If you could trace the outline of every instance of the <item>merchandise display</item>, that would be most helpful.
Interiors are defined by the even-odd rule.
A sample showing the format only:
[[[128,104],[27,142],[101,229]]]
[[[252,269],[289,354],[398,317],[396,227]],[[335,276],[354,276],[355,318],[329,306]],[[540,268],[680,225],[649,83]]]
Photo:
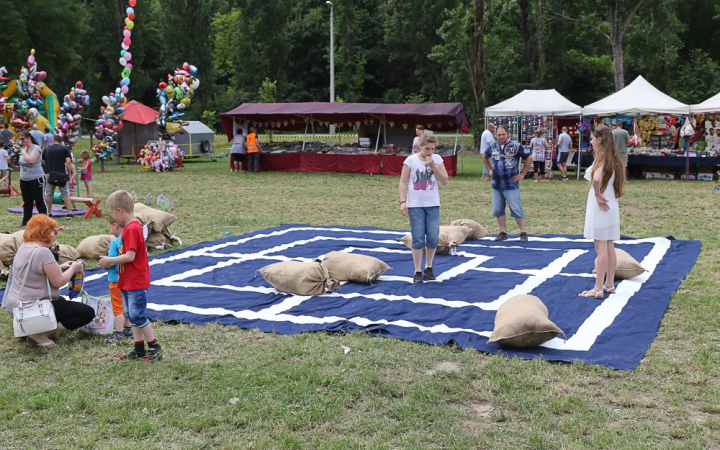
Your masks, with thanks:
[[[374,148],[368,148],[362,147],[358,144],[351,144],[339,145],[333,142],[309,141],[305,142],[303,151],[303,141],[291,141],[287,142],[272,142],[261,145],[261,151],[265,153],[292,153],[299,152],[328,154],[351,155],[356,155],[375,154]],[[386,155],[409,155],[413,152],[411,147],[399,147],[393,144],[388,144],[378,148],[377,154]],[[437,145],[435,153],[442,156],[452,155],[454,146]]]
[[[184,154],[173,141],[149,141],[144,148],[140,151],[137,162],[143,170],[148,170],[156,172],[167,172],[175,169],[184,167],[182,160]]]

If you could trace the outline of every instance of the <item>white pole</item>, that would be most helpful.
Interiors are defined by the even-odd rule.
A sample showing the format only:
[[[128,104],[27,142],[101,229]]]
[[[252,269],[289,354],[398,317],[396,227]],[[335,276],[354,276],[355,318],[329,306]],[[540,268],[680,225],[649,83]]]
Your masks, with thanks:
[[[457,150],[458,138],[459,128],[456,128],[456,132],[454,148],[453,155],[455,155],[457,154]]]
[[[377,154],[379,142],[380,133],[382,128],[382,123],[379,123],[378,134],[376,140],[376,144],[375,153]]]
[[[330,37],[330,72],[331,84],[330,89],[331,103],[335,103],[335,95],[334,72],[334,25],[333,20],[334,18],[333,9],[331,5],[330,26],[331,30]]]
[[[306,122],[306,126],[303,141],[303,145],[302,150],[304,153],[306,143],[307,133],[308,126],[308,122]]]

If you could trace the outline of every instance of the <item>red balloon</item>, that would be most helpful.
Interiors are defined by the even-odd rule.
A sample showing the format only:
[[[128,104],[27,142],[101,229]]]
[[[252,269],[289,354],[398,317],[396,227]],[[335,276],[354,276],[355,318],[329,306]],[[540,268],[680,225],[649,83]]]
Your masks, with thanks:
[[[124,38],[123,41],[124,44],[129,47],[131,44],[131,39],[129,38]]]
[[[159,82],[158,88],[162,90],[165,90],[167,87],[167,83],[163,82],[161,82],[160,84]]]
[[[134,8],[136,5],[136,0],[129,0],[129,5]]]
[[[135,15],[134,13],[130,13],[129,15],[128,13],[128,18],[131,20],[135,20]]]
[[[122,130],[123,128],[123,122],[119,121],[116,127],[118,130]]]

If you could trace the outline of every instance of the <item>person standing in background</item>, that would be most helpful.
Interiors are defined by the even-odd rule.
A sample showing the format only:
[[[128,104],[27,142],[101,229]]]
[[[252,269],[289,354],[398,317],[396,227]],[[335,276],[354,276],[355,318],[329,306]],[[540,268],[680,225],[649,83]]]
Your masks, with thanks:
[[[46,148],[45,143],[45,137],[44,133],[39,130],[37,124],[34,124],[30,133],[35,139],[36,143],[40,147],[43,152]]]
[[[572,141],[568,133],[568,127],[563,125],[562,129],[562,133],[558,136],[557,147],[557,157],[556,161],[558,168],[561,172],[561,176],[560,181],[564,182],[568,181],[567,174],[567,167],[566,165],[569,153],[569,149],[572,143]]]
[[[530,146],[532,154],[534,170],[534,183],[538,182],[539,175],[543,182],[549,181],[546,176],[545,165],[545,155],[549,147],[547,140],[542,136],[542,132],[539,128],[534,131],[535,136],[531,139]]]
[[[627,175],[628,153],[627,147],[630,137],[628,131],[624,130],[621,122],[617,121],[614,126],[612,133],[613,138],[616,146],[618,150],[619,155],[622,166],[625,172],[625,179],[627,183]]]
[[[257,132],[256,128],[251,126],[249,130],[250,132],[247,138],[246,145],[247,149],[248,163],[248,172],[259,172],[260,152],[260,146],[258,141]]]
[[[483,132],[481,136],[480,149],[480,155],[482,156],[487,148],[495,141],[493,134],[495,130],[495,124],[491,122],[487,124],[487,128]],[[482,180],[487,181],[490,179],[488,177],[489,173],[487,167],[483,166],[483,171]]]
[[[233,138],[233,143],[231,149],[231,156],[232,164],[231,171],[236,172],[242,172],[242,167],[247,151],[246,144],[246,140],[242,129],[238,127],[236,130],[236,134]]]
[[[14,135],[13,131],[6,128],[5,125],[0,124],[0,137],[4,143],[6,147],[8,147],[13,139]]]
[[[419,153],[421,149],[420,146],[420,139],[421,137],[424,133],[425,129],[423,125],[416,125],[416,136],[413,141],[412,148],[412,154],[414,154]]]
[[[50,125],[45,126],[46,132],[44,135],[44,140],[45,144],[44,148],[46,149],[53,145],[53,139],[54,135],[52,131],[52,129]]]

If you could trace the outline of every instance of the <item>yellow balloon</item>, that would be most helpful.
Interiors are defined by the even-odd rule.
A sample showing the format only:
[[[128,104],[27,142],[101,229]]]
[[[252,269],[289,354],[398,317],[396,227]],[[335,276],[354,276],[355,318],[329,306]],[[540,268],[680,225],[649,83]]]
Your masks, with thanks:
[[[188,98],[184,98],[179,102],[186,105],[187,106],[189,106],[191,102],[192,101]]]
[[[132,30],[134,27],[134,22],[132,20],[128,20],[128,23],[127,21],[126,25],[129,30]]]

